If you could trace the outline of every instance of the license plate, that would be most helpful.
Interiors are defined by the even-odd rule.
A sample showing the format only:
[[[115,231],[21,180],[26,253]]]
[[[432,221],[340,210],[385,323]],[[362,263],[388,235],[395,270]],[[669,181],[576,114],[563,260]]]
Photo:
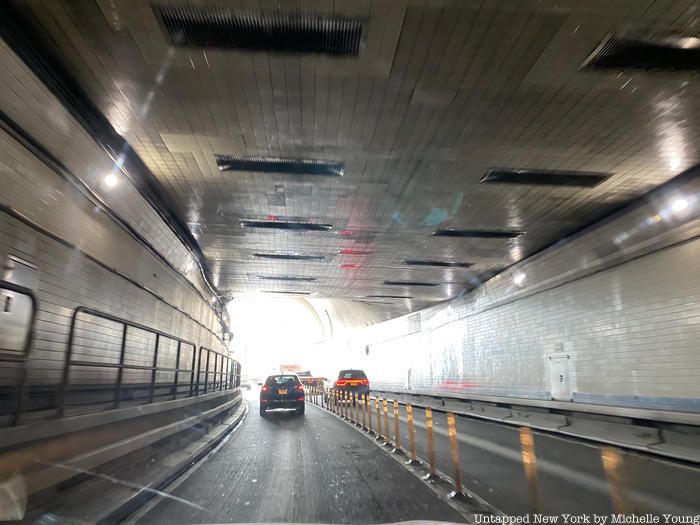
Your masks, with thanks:
[[[287,389],[279,389],[278,392],[281,395],[286,395],[287,393]]]

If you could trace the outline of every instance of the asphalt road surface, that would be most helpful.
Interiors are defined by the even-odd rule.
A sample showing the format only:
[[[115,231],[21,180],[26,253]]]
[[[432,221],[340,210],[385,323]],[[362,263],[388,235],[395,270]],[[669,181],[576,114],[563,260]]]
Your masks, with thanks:
[[[461,476],[465,487],[498,509],[508,514],[524,514],[532,511],[527,482],[522,462],[518,427],[488,421],[457,416],[456,420],[461,466]],[[601,459],[601,447],[595,443],[533,431],[537,461],[541,511],[554,514],[565,513],[589,513],[608,514],[613,512],[610,490]],[[700,484],[700,469],[677,462],[639,453],[620,451],[622,459],[620,469],[622,491],[627,511],[682,514],[697,514],[700,510],[698,491]],[[433,411],[434,428],[437,468],[451,477],[454,473],[454,464],[451,458],[445,413]],[[427,432],[424,422],[424,409],[415,407],[413,411],[417,454],[422,459],[427,457]],[[399,417],[401,446],[408,449],[408,430],[404,406],[400,406]],[[393,408],[389,405],[389,434],[394,435]],[[372,425],[376,431],[376,412],[373,411]]]
[[[223,446],[173,491],[173,495],[198,505],[202,510],[183,502],[167,499],[161,501],[139,519],[139,523],[230,523],[234,522],[331,523],[383,523],[410,520],[465,522],[464,518],[395,460],[355,429],[308,402],[305,416],[298,416],[291,413],[270,413],[265,419],[258,415],[257,391],[248,396],[249,413],[241,426]]]

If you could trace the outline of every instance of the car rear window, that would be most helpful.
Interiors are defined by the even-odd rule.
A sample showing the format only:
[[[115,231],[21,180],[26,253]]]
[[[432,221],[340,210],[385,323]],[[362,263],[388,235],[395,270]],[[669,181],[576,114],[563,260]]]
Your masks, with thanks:
[[[289,385],[293,385],[297,383],[297,377],[290,375],[279,375],[277,376],[271,376],[267,378],[266,383],[267,386],[276,386]]]
[[[339,373],[339,379],[367,379],[366,374],[361,370],[344,370]]]

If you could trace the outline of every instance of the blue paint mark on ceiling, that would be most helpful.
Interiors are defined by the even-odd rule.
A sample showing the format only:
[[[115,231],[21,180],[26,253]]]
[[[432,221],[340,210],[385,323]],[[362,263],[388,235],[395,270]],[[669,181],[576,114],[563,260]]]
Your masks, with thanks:
[[[434,226],[439,224],[449,218],[449,216],[446,210],[439,208],[432,208],[430,212],[427,216],[422,223],[423,225]]]
[[[451,211],[451,215],[453,215],[458,211],[460,206],[461,206],[463,199],[463,192],[458,192],[457,194]]]

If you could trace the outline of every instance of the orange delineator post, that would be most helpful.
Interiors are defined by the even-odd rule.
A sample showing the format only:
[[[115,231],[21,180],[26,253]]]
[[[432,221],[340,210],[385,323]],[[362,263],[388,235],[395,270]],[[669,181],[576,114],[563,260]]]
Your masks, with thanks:
[[[367,409],[368,415],[368,429],[371,434],[373,432],[372,425],[372,409],[371,402],[372,398],[368,396],[366,400]]]
[[[399,414],[399,405],[397,400],[393,400],[393,411],[395,427],[395,432],[394,447],[396,451],[401,451],[400,442],[400,437]]]
[[[390,445],[391,439],[389,427],[388,412],[388,404],[386,399],[383,399],[382,401],[384,417],[384,427],[386,436],[385,437],[385,441],[387,445]]]
[[[426,426],[428,437],[428,450],[427,448],[429,462],[430,466],[430,472],[429,476],[436,476],[435,457],[435,447],[433,429],[433,424],[432,411],[430,407],[425,407],[425,414]]]
[[[448,412],[447,417],[448,431],[451,447],[451,454],[453,462],[455,474],[454,476],[455,490],[455,494],[458,494],[462,492],[461,472],[457,438],[455,422],[455,417],[452,412]]]
[[[377,439],[381,439],[382,435],[381,416],[379,398],[375,398],[375,404],[377,420],[377,431],[376,433]]]
[[[417,459],[415,439],[414,430],[414,424],[411,404],[407,402],[406,406],[406,410],[408,427],[410,447],[410,451],[411,455],[410,462],[415,463],[418,461]]]
[[[541,509],[537,471],[536,457],[534,443],[534,437],[532,431],[529,427],[520,427],[520,439],[522,460],[526,475],[533,512],[540,513]]]

